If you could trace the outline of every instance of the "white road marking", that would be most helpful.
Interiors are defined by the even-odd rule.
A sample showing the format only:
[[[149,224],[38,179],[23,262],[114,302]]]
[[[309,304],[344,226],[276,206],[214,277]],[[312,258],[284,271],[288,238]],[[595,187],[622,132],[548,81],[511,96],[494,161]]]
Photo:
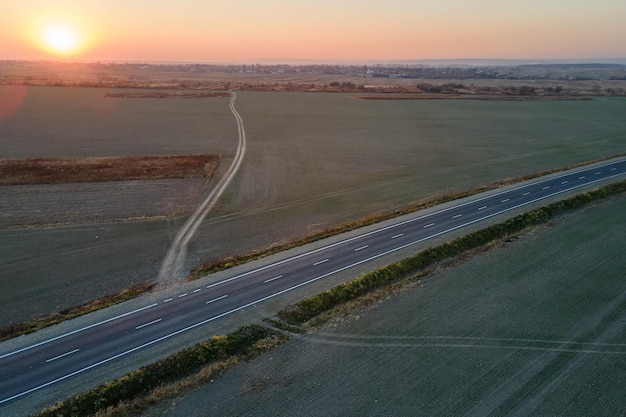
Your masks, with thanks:
[[[541,189],[546,190],[550,188],[550,186],[546,186]]]
[[[562,181],[561,184],[566,184],[569,182],[567,181]]]
[[[610,169],[612,170],[610,171],[614,171],[618,169],[614,167]]]
[[[405,233],[402,233],[395,235],[391,237],[391,239],[395,239],[403,236],[404,234]]]
[[[584,176],[579,176],[578,179],[583,179],[587,177]]]
[[[312,265],[315,266],[325,263],[329,261],[328,257],[327,259],[322,260],[317,262]]]
[[[531,186],[536,186],[543,183],[571,175],[571,173],[564,173],[564,174],[541,180],[528,184],[482,197],[429,213],[386,226],[381,228],[339,241],[275,262],[211,284],[205,288],[210,288],[225,284],[232,281],[244,278],[255,273],[281,265],[316,253],[360,239],[408,224],[453,210],[498,196],[512,193],[516,191],[520,191]],[[392,237],[394,239],[404,235],[402,233]],[[524,196],[530,195],[532,192],[525,192]],[[615,174],[612,178],[622,174]],[[543,197],[538,200],[532,200],[537,201],[547,197]],[[517,208],[522,206],[515,206]]]
[[[163,318],[159,318],[159,319],[152,321],[136,327],[136,330],[138,330],[145,327],[150,326],[150,325],[155,324],[163,320],[161,319]]]
[[[427,228],[431,227],[435,225],[435,223],[429,223],[431,224],[424,225],[423,228]]]
[[[223,295],[223,296],[207,301],[206,304],[209,304],[223,299],[229,296],[227,295]]]
[[[603,172],[599,171],[601,172],[596,172],[595,175],[599,175]]]
[[[538,198],[499,211],[437,233],[368,258],[314,278],[278,292],[256,300],[197,323],[115,355],[63,376],[5,399],[0,400],[0,404],[19,398],[102,365],[124,356],[203,325],[242,310],[256,304],[278,296],[326,277],[353,267],[387,255],[444,234],[518,208],[566,192],[563,190]],[[304,254],[263,267],[211,285],[217,285],[275,266],[306,255]],[[583,187],[603,180],[594,180],[586,184],[570,187],[567,191]],[[381,229],[350,239],[351,240],[382,231],[397,225]],[[50,339],[39,344],[40,345],[67,336],[63,335],[54,339]],[[212,302],[226,297],[226,295],[206,303]],[[404,224],[416,220],[416,218],[401,223]],[[17,353],[17,351],[5,355],[0,358]],[[33,345],[20,351],[27,350],[37,345]],[[316,250],[317,251],[328,248],[330,245]],[[346,242],[347,240],[332,245],[333,246]],[[623,175],[619,173],[609,178]]]
[[[455,219],[459,218],[463,216],[463,214],[458,214],[456,215],[455,215],[451,218]]]
[[[502,203],[505,203],[511,200],[508,198],[506,199],[501,200]]]
[[[173,300],[172,298],[167,298],[169,299],[165,299],[163,302],[165,303],[169,302]]]
[[[482,206],[477,209],[479,210],[483,210],[487,208],[487,206]]]
[[[357,248],[354,250],[355,252],[363,250],[369,247],[369,245],[364,245],[364,246]]]
[[[67,352],[58,356],[46,360],[46,363],[48,363],[62,358],[77,352],[81,349],[79,349],[78,348],[68,352]]]
[[[15,351],[4,354],[0,356],[0,359],[20,353],[43,345],[75,334],[106,323],[122,318],[147,309],[157,306],[159,304],[155,303],[150,305],[134,310],[130,312],[119,315],[109,319],[104,320],[82,328],[69,332],[47,340],[19,349]]]
[[[531,194],[530,192],[526,192],[522,195],[525,196],[527,196]]]
[[[200,288],[195,290],[194,289],[193,293],[196,293],[201,291],[203,289]]]
[[[184,297],[188,295],[189,294],[185,293],[178,296],[178,298],[180,298]]]
[[[265,280],[264,283],[268,283],[275,280],[279,279],[283,277],[283,275],[278,275],[280,276],[276,276],[276,277]]]

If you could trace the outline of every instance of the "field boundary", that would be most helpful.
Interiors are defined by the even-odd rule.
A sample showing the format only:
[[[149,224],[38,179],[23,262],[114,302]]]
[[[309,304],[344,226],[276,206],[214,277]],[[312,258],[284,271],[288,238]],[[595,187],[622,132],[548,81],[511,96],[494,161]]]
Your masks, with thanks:
[[[594,202],[626,193],[626,179],[549,204],[437,246],[425,250],[414,256],[363,275],[353,280],[311,297],[306,298],[279,312],[275,321],[271,321],[273,329],[256,325],[243,326],[236,332],[223,336],[217,336],[107,383],[59,403],[39,413],[35,417],[44,417],[60,415],[94,415],[111,417],[125,415],[130,411],[136,412],[144,410],[166,398],[172,398],[184,390],[196,387],[207,381],[207,374],[212,377],[239,363],[241,359],[251,359],[289,340],[289,336],[280,330],[295,333],[305,332],[302,325],[318,325],[331,318],[345,304],[349,310],[355,301],[374,292],[403,282],[417,276],[422,277],[431,273],[435,265],[489,247],[500,241],[513,239],[515,235],[548,222],[558,216],[584,207]]]
[[[563,168],[540,171],[526,175],[502,180],[478,187],[457,192],[445,194],[425,201],[416,203],[391,211],[376,214],[314,233],[308,236],[285,243],[271,246],[267,248],[238,255],[225,257],[216,260],[203,263],[192,269],[186,280],[192,281],[213,273],[221,271],[291,249],[360,228],[429,208],[434,206],[518,183],[552,174],[569,170],[620,157],[626,156],[624,153],[568,166]]]

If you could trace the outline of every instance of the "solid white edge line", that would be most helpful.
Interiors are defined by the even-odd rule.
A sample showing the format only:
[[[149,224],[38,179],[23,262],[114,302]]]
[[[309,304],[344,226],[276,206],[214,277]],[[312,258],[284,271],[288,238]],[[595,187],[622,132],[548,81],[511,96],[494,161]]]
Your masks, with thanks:
[[[138,330],[145,327],[149,326],[153,324],[155,324],[163,320],[161,319],[163,318],[159,318],[159,319],[154,320],[150,322],[143,324],[134,328],[137,330]]]
[[[274,267],[291,261],[297,259],[302,258],[321,251],[378,233],[382,232],[436,215],[452,210],[505,194],[520,191],[526,188],[536,186],[546,182],[555,180],[572,175],[576,175],[576,173],[570,172],[525,184],[503,191],[492,194],[469,201],[430,213],[400,222],[349,238],[288,258],[223,280],[209,285],[205,288],[210,288],[224,284],[231,281],[243,278],[254,273]],[[603,165],[606,167],[624,163],[622,160]],[[581,169],[581,172],[592,171],[594,168]],[[613,177],[607,177],[603,179],[608,179]]]
[[[5,358],[43,345],[69,336],[112,321],[122,318],[158,305],[159,304],[155,303],[120,315],[119,315],[85,327],[60,335],[55,337],[20,349],[0,356],[0,360]]]
[[[80,349],[79,350],[78,348],[73,350],[57,356],[46,360],[46,363],[48,363],[62,358],[70,355],[79,351]]]
[[[228,297],[228,295],[224,295],[219,297],[218,297],[214,299],[207,301],[206,304],[214,303],[215,302],[223,299],[227,297]]]
[[[246,308],[296,289],[334,274],[406,248],[441,235],[515,209],[559,194],[622,175],[622,173],[618,174],[573,187],[517,205],[449,229],[438,232],[432,235],[401,246],[344,267],[338,269],[311,279],[296,285],[238,307],[197,323],[184,328],[113,356],[66,375],[5,399],[0,400],[0,404],[4,403],[23,396],[46,387],[104,364],[154,344],[226,316],[242,310]],[[227,296],[223,296],[209,302],[216,301]]]

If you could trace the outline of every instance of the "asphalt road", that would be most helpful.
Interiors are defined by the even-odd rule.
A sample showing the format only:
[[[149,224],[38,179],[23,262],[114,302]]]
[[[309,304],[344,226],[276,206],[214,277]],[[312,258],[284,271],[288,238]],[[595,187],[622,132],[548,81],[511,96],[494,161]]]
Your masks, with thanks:
[[[591,184],[626,175],[626,159],[542,179],[531,181],[503,191],[475,197],[471,200],[389,225],[248,271],[208,285],[204,285],[143,307],[32,345],[0,355],[0,407],[19,400],[37,391],[54,389],[55,384],[91,371],[139,351],[147,350],[198,327],[207,325],[250,307],[333,275],[402,250],[432,238],[446,234],[539,201]]]

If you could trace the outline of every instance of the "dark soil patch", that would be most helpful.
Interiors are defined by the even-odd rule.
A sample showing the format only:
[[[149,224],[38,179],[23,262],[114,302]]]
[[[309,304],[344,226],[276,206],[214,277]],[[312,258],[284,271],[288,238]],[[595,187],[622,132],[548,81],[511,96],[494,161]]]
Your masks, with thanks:
[[[0,185],[52,184],[86,182],[100,182],[133,180],[211,177],[218,165],[220,157],[216,155],[183,155],[179,156],[138,156],[116,157],[62,158],[37,158],[13,160],[0,160]]]

